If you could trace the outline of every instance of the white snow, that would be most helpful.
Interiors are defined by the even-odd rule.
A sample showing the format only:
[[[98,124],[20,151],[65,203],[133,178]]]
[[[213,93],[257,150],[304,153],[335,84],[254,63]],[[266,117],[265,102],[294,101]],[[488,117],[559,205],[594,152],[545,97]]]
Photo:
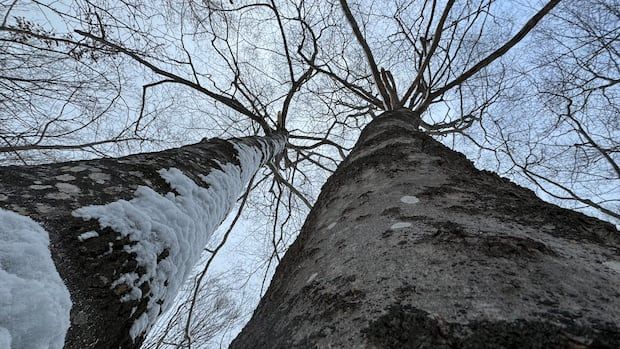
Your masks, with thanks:
[[[135,253],[138,264],[145,268],[146,272],[143,276],[133,273],[124,274],[112,283],[112,287],[124,282],[133,289],[120,300],[126,301],[149,297],[146,313],[140,316],[133,324],[129,333],[134,338],[148,330],[154,323],[159,314],[169,308],[184,281],[188,276],[212,234],[225,218],[245,189],[251,177],[262,165],[264,156],[260,150],[249,146],[235,144],[241,166],[230,163],[221,165],[223,170],[213,170],[206,176],[199,176],[204,183],[198,184],[175,168],[163,169],[159,171],[160,175],[178,194],[170,192],[162,196],[147,186],[138,187],[130,201],[121,200],[105,205],[84,207],[74,211],[72,215],[86,219],[98,219],[101,227],[109,227],[136,243],[130,246],[124,246],[126,251]],[[143,295],[138,287],[148,280],[150,288],[149,295]],[[157,258],[164,250],[168,250],[169,256],[157,263]]]
[[[394,223],[391,227],[391,229],[398,229],[410,227],[412,226],[412,224],[407,222],[396,222],[398,223]]]
[[[70,324],[70,310],[72,305],[69,293],[56,269],[49,250],[49,237],[47,232],[37,223],[28,217],[20,215],[14,212],[0,209],[0,349],[61,349],[64,345],[65,336]]]
[[[79,241],[84,241],[91,238],[97,237],[100,235],[95,231],[90,231],[88,232],[83,233],[77,237]]]
[[[145,312],[139,317],[134,321],[134,323],[130,329],[130,335],[132,339],[134,339],[141,334],[143,330],[147,329],[152,324],[148,323],[150,322],[149,316],[149,312]]]
[[[336,224],[336,222],[331,222],[333,223],[329,224],[327,228],[328,230],[334,228]]]
[[[0,348],[11,348],[11,336],[7,329],[3,327],[0,327]]]
[[[420,201],[417,197],[413,196],[402,196],[400,199],[401,202],[408,204],[415,204],[420,202]]]

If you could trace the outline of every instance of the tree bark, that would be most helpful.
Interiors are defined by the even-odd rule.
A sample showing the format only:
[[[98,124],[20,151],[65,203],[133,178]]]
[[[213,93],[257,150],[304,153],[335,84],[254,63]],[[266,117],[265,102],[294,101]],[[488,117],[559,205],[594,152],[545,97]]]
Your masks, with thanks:
[[[161,275],[162,270],[189,270],[193,265],[168,265],[174,262],[174,253],[186,253],[185,249],[192,249],[194,258],[205,246],[193,246],[194,241],[176,241],[180,246],[167,246],[149,261],[133,252],[142,242],[137,235],[121,234],[121,228],[97,218],[96,210],[108,210],[111,203],[130,205],[134,203],[139,191],[157,203],[177,203],[181,209],[173,212],[175,219],[193,209],[190,203],[183,208],[179,203],[187,203],[187,196],[196,194],[183,192],[164,177],[162,170],[176,171],[176,177],[195,184],[194,191],[210,190],[224,192],[232,203],[207,203],[219,212],[213,226],[219,225],[226,215],[222,207],[231,208],[245,188],[239,183],[239,188],[221,187],[232,180],[241,182],[239,178],[229,178],[231,174],[237,176],[244,171],[245,178],[254,174],[258,168],[282,151],[287,137],[281,133],[264,137],[251,137],[227,140],[216,139],[204,140],[196,144],[160,152],[134,155],[116,159],[103,159],[25,167],[18,166],[0,168],[0,207],[27,216],[40,223],[49,233],[52,256],[59,272],[70,292],[73,303],[71,314],[71,327],[66,335],[65,348],[139,348],[154,317],[166,308],[174,296],[174,289],[160,289],[169,285],[168,280],[157,286],[161,299],[150,299],[154,293],[153,279],[139,280],[151,267]],[[175,228],[177,223],[160,221],[140,233],[147,235]],[[241,148],[254,155],[254,168],[247,168]],[[139,228],[144,223],[137,219],[132,224]],[[119,215],[129,216],[134,213],[120,210]],[[197,262],[187,257],[182,261],[186,264]],[[219,182],[209,180],[211,174],[219,178]],[[86,206],[91,208],[80,213]],[[135,327],[138,320],[143,322]],[[204,201],[212,200],[207,196]]]
[[[450,150],[416,129],[412,112],[401,110],[384,114],[366,126],[352,152],[325,184],[297,239],[287,252],[277,269],[270,286],[250,321],[232,344],[231,348],[593,348],[620,348],[620,248],[618,232],[611,224],[541,201],[534,193],[490,172],[477,170],[463,155]]]

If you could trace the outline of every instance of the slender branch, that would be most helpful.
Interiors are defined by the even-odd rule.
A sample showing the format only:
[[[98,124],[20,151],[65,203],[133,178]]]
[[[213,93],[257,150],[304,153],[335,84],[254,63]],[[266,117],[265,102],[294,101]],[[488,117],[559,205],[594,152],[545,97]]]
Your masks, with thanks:
[[[128,56],[139,63],[145,66],[155,73],[163,76],[178,83],[185,85],[205,94],[213,99],[222,103],[242,114],[247,116],[252,120],[256,122],[262,127],[264,132],[268,134],[271,133],[271,129],[263,118],[253,113],[237,100],[211,91],[198,84],[170,72],[164,70],[156,66],[152,63],[141,57],[136,53],[107,40],[89,33],[79,30],[75,30],[75,32],[83,36],[103,44],[111,48]]]
[[[6,25],[8,18],[10,14],[10,13],[17,2],[19,0],[14,0],[9,6],[1,24],[0,27],[4,27]]]
[[[141,99],[141,103],[140,112],[134,129],[134,133],[138,133],[139,129],[139,125],[144,115],[144,111],[146,102],[146,95],[147,89],[161,84],[171,82],[169,83],[177,82],[174,80],[169,79],[166,79],[143,85],[143,89]]]
[[[564,200],[569,199],[575,200],[594,208],[601,212],[617,219],[620,219],[620,214],[610,210],[600,205],[589,199],[582,198],[575,193],[569,188],[551,179],[537,174],[527,169],[525,166],[517,165],[534,183],[546,193],[551,196],[555,198]],[[541,185],[533,177],[540,179],[557,187],[566,192],[571,198],[565,198],[553,193],[546,189]]]
[[[271,164],[267,164],[273,173],[276,179],[279,182],[287,187],[309,208],[307,209],[312,209],[312,205],[309,200],[290,183],[284,178],[282,177],[275,166]]]
[[[0,147],[0,153],[13,152],[18,151],[41,150],[63,150],[82,149],[104,144],[113,143],[136,140],[144,140],[136,137],[130,137],[132,138],[115,139],[99,141],[92,142],[80,144],[70,145],[28,145],[5,147]]]
[[[399,103],[399,107],[403,107],[406,102],[410,97],[416,87],[420,85],[420,80],[423,78],[424,72],[429,64],[434,53],[439,45],[445,22],[453,5],[455,1],[453,0],[449,0],[435,29],[431,46],[428,52],[424,52],[425,55],[424,60],[420,66],[414,79]],[[422,38],[422,40],[426,40],[429,38]],[[429,24],[430,27],[430,21]]]
[[[202,271],[196,280],[185,326],[185,337],[188,341],[189,348],[191,345],[190,329],[193,312],[195,307],[198,294],[203,280],[207,273],[212,262],[227,240],[232,230],[235,226],[242,213],[243,209],[244,208],[248,197],[251,191],[253,182],[256,175],[255,173],[251,179],[244,194],[243,194],[240,206],[232,222],[226,231],[221,241],[215,249],[211,251],[211,255]]]
[[[368,44],[361,33],[359,26],[352,13],[348,5],[346,0],[340,0],[340,4],[357,40],[362,47],[370,67],[376,85],[383,99],[384,109],[389,110],[393,107],[388,104],[390,99],[382,79],[378,68],[371,50]]]
[[[429,101],[434,99],[454,87],[459,85],[506,53],[517,44],[539,23],[541,19],[553,9],[561,0],[550,0],[547,4],[532,17],[528,20],[518,33],[517,33],[507,42],[498,49],[476,64],[471,68],[441,88],[431,93],[427,99]]]

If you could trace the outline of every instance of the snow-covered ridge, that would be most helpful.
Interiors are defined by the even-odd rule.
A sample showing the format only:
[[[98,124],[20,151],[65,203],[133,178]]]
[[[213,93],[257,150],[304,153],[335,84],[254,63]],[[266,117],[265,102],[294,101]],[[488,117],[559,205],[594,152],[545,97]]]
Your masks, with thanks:
[[[70,324],[70,311],[72,304],[69,292],[58,274],[49,249],[49,235],[39,224],[30,218],[11,211],[0,209],[0,349],[61,349],[64,345],[65,336]]]
[[[98,219],[101,227],[109,227],[137,244],[125,247],[126,251],[135,253],[138,264],[146,269],[146,273],[140,276],[135,273],[124,274],[112,283],[111,288],[123,283],[132,287],[129,293],[123,296],[122,301],[134,300],[149,296],[147,311],[137,319],[131,327],[130,334],[134,339],[152,326],[161,312],[167,310],[173,302],[175,296],[197,262],[212,234],[226,217],[246,188],[250,179],[268,158],[267,143],[261,140],[262,147],[254,147],[242,144],[234,144],[241,166],[232,163],[220,164],[221,170],[213,170],[206,176],[199,176],[204,183],[197,183],[175,168],[163,169],[158,172],[177,194],[170,192],[163,196],[146,186],[138,187],[132,200],[121,200],[104,205],[83,207],[73,212],[74,216],[86,219]],[[143,295],[139,287],[143,283],[149,281],[150,290],[148,295]],[[168,256],[157,264],[157,256],[168,250]],[[275,155],[283,148],[285,142],[276,143]]]

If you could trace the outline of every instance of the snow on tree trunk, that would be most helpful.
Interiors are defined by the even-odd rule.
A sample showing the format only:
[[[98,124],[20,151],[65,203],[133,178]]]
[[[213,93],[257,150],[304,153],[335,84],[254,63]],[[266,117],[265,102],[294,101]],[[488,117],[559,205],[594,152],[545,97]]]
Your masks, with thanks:
[[[38,224],[31,219],[10,211],[0,209],[0,349],[24,349],[28,348],[57,349],[63,348],[66,332],[70,325],[71,298],[68,291],[55,267],[49,248],[49,234]]]
[[[416,130],[411,113],[403,110],[384,114],[366,127],[353,151],[326,183],[299,236],[280,263],[269,288],[250,321],[230,348],[364,348],[503,348],[620,348],[620,248],[618,231],[608,223],[543,202],[530,191],[492,173],[478,170],[464,157]]]
[[[37,221],[48,233],[52,258],[71,295],[73,306],[71,310],[71,326],[66,335],[65,348],[138,348],[155,319],[168,307],[203,250],[211,235],[233,207],[256,171],[284,149],[287,137],[281,133],[264,137],[251,137],[227,140],[211,139],[192,145],[155,153],[138,154],[116,159],[103,159],[24,167],[0,167],[0,207],[30,222],[34,230]],[[0,259],[0,274],[7,264]],[[0,333],[0,339],[10,338]]]

